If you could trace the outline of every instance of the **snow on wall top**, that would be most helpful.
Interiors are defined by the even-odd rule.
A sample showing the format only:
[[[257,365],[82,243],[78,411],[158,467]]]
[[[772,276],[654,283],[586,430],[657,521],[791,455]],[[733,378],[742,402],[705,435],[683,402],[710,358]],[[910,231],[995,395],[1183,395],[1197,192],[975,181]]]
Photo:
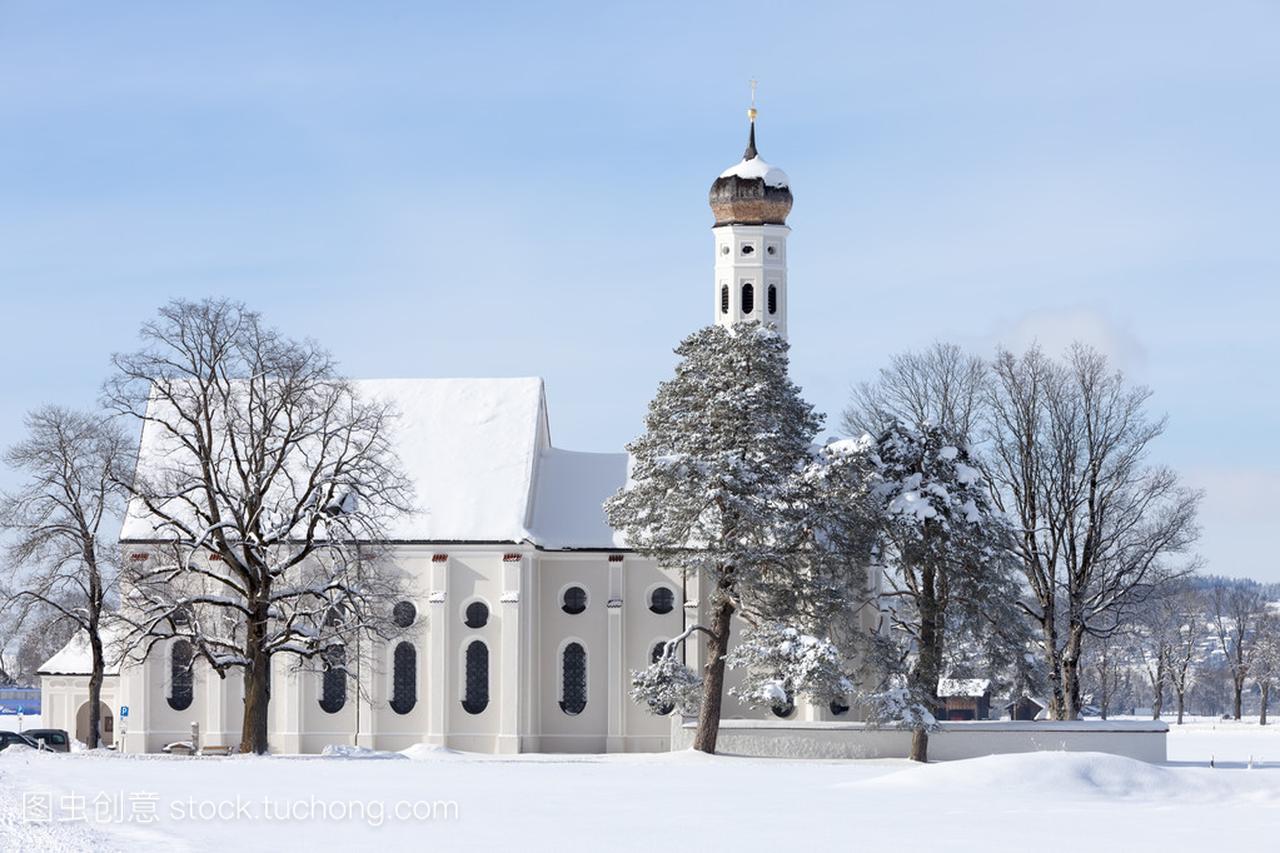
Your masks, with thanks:
[[[626,482],[626,455],[577,453],[551,448],[542,380],[535,378],[354,380],[358,394],[391,402],[400,413],[394,441],[404,469],[415,487],[416,513],[396,519],[386,533],[397,541],[528,542],[550,548],[618,547],[614,533],[607,526],[600,504]],[[135,507],[130,510],[121,533],[121,539],[146,539],[154,535],[150,519]],[[140,465],[147,465],[148,453],[159,453],[158,430],[148,424],[142,437]]]
[[[789,187],[789,178],[783,170],[768,163],[757,155],[749,160],[744,160],[720,173],[720,178],[736,177],[744,179],[762,179],[767,186],[776,187]]]
[[[976,697],[984,695],[990,688],[990,679],[940,679],[937,694],[939,698],[954,697]]]

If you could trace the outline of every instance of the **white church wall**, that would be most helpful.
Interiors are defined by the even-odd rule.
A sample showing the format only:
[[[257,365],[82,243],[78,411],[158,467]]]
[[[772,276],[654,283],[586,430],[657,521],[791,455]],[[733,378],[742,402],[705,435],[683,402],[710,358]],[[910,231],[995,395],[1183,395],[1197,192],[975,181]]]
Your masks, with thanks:
[[[541,750],[548,752],[605,752],[608,729],[609,615],[610,587],[608,558],[606,554],[544,554],[539,555],[537,566],[540,587],[538,600],[539,644],[535,673],[542,686],[536,707],[535,724]],[[587,665],[587,700],[585,708],[574,716],[561,709],[563,650],[571,642],[579,642],[585,648]],[[586,591],[586,606],[582,613],[566,613],[564,607],[565,594],[575,586]]]

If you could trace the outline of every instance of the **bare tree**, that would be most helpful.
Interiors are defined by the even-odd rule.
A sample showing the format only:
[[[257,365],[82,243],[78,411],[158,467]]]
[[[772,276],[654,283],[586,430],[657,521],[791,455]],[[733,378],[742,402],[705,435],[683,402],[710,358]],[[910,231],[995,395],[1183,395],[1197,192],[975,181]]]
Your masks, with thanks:
[[[1192,561],[1175,564],[1171,559],[1187,552],[1197,537],[1196,514],[1201,495],[1181,486],[1174,471],[1146,464],[1151,444],[1164,430],[1164,419],[1151,419],[1144,411],[1151,392],[1142,387],[1132,387],[1095,351],[1077,344],[1061,363],[1050,360],[1036,347],[1019,356],[1003,350],[996,357],[988,401],[990,455],[989,467],[997,501],[1017,526],[1014,548],[1031,593],[1024,607],[1040,627],[1041,643],[1051,671],[1052,695],[1050,712],[1053,719],[1075,719],[1080,708],[1080,656],[1086,636],[1105,638],[1127,622],[1133,609],[1168,579],[1191,570]]]
[[[359,636],[387,637],[395,630],[389,610],[399,581],[378,548],[390,519],[411,509],[411,489],[392,448],[393,410],[385,402],[361,399],[352,385],[338,376],[331,356],[314,343],[288,340],[239,303],[173,301],[142,327],[143,350],[113,357],[115,371],[103,394],[112,410],[142,423],[142,453],[130,487],[137,526],[126,526],[124,539],[151,545],[150,558],[130,565],[124,607],[134,654],[144,654],[156,644],[179,636],[191,642],[194,655],[220,676],[241,670],[245,680],[241,751],[267,752],[271,663],[277,653],[336,666],[339,651]]]
[[[1226,662],[1233,693],[1233,716],[1237,721],[1242,717],[1244,687],[1249,677],[1259,633],[1258,627],[1266,614],[1266,599],[1261,588],[1253,581],[1234,581],[1220,578],[1210,587],[1209,600],[1214,633]]]
[[[874,381],[859,383],[852,388],[850,401],[843,414],[842,427],[845,433],[855,437],[865,433],[876,437],[899,422],[918,426],[931,425],[940,427],[967,441],[974,435],[984,406],[987,369],[982,359],[968,354],[955,344],[936,342],[926,350],[895,355]]]
[[[1192,685],[1196,667],[1200,663],[1199,654],[1206,637],[1203,598],[1195,590],[1183,589],[1173,599],[1175,609],[1178,614],[1176,636],[1172,638],[1169,654],[1169,683],[1173,689],[1177,700],[1177,724],[1183,724],[1187,692]]]
[[[1254,663],[1252,667],[1252,676],[1259,690],[1260,700],[1259,725],[1267,726],[1270,694],[1277,678],[1280,674],[1280,616],[1268,606],[1257,624],[1257,640],[1254,652]]]
[[[70,623],[86,637],[91,654],[88,747],[97,748],[100,735],[100,699],[106,664],[104,637],[109,605],[119,579],[119,551],[103,537],[112,534],[123,512],[125,498],[120,476],[128,464],[129,444],[122,431],[104,416],[52,406],[34,411],[26,417],[27,437],[4,453],[5,463],[27,478],[18,490],[0,499],[0,528],[12,536],[5,573],[7,607],[14,608],[19,624],[40,619],[42,631],[56,631],[59,623]]]

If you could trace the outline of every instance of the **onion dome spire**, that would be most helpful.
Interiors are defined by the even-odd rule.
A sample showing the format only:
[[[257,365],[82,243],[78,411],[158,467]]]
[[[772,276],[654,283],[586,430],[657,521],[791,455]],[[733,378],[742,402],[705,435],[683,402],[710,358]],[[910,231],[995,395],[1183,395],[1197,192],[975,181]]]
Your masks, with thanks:
[[[755,127],[758,114],[755,104],[755,80],[752,84],[752,101],[747,113],[750,122],[748,143],[741,162],[721,173],[712,185],[709,201],[716,219],[715,226],[731,224],[784,224],[793,202],[787,176],[782,170],[767,163],[760,157],[756,144]]]

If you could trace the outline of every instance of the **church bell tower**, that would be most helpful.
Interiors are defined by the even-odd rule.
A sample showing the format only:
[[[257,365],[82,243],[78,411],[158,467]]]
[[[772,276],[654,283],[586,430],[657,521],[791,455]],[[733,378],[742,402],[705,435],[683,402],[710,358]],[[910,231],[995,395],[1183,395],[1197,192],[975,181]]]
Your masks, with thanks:
[[[712,184],[709,201],[716,220],[713,229],[715,253],[714,323],[725,326],[740,322],[758,322],[775,327],[780,335],[786,336],[787,303],[786,239],[790,230],[785,222],[793,201],[786,173],[760,158],[756,145],[755,126],[757,114],[753,93],[752,106],[747,110],[750,122],[749,139],[742,161],[726,170]]]

